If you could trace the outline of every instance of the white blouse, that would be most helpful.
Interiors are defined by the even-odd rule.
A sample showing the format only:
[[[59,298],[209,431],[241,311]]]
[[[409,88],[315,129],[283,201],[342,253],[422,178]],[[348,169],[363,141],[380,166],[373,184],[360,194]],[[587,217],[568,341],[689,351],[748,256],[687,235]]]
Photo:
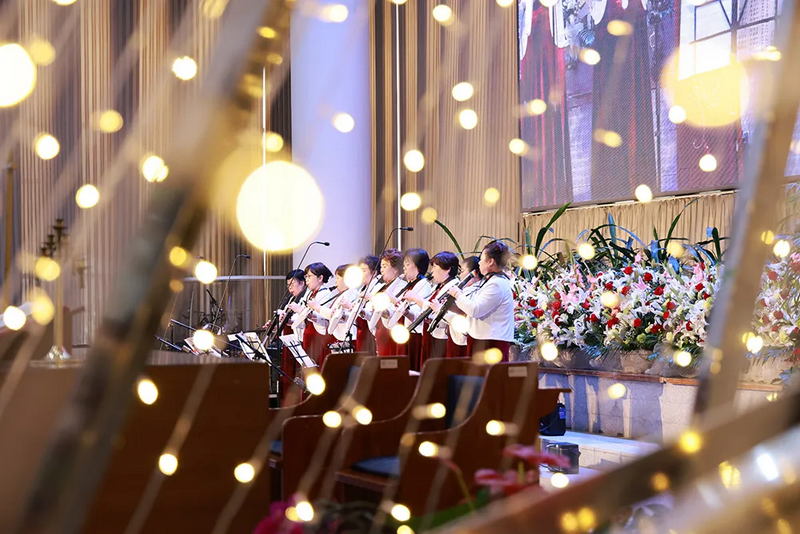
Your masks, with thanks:
[[[514,342],[514,304],[513,293],[509,279],[502,275],[489,275],[470,295],[462,294],[456,301],[459,308],[464,311],[469,322],[468,334],[475,339]]]
[[[457,277],[445,283],[438,291],[433,290],[425,301],[420,313],[425,310],[431,308],[431,300],[438,300],[446,296],[449,289],[456,286],[460,281]],[[431,332],[432,337],[443,340],[447,340],[447,325],[446,318],[447,314],[445,314],[445,318],[439,322],[433,332]],[[428,318],[432,320],[436,317],[437,313],[433,312]],[[419,326],[424,329],[424,324]],[[436,292],[436,297],[432,295]]]

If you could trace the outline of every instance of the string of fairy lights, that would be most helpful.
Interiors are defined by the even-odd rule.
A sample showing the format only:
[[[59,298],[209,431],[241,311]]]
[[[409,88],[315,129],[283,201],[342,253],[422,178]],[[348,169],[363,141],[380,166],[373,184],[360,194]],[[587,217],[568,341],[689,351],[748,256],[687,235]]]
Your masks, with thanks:
[[[43,39],[26,47],[16,43],[0,44],[0,76],[11,81],[0,86],[0,108],[17,106],[36,89],[37,68],[44,68],[55,60],[58,49]],[[76,242],[81,244],[88,227],[97,222],[96,206],[102,206],[101,197],[113,195],[116,185],[125,178],[123,155],[118,155],[101,184],[83,184],[75,194],[76,205],[87,214],[75,227]],[[236,465],[232,475],[241,483],[218,519],[214,532],[223,532],[243,500],[251,482],[260,474],[269,450],[268,444],[281,432],[277,425],[272,425],[265,433],[252,458]],[[210,380],[213,366],[207,366],[209,370],[198,378],[157,468],[164,477],[177,472],[180,444],[190,429],[197,406]],[[315,457],[325,458],[334,435],[347,425],[372,423],[372,415],[365,406],[349,405],[344,412],[333,411],[323,414],[323,421],[329,430],[319,446]],[[212,283],[218,275],[216,265],[206,260],[195,261],[187,250],[175,246],[170,250],[169,261],[179,269],[192,269],[200,283]],[[422,146],[426,135],[425,117],[436,110],[446,89],[436,78],[419,104],[420,122],[416,138],[406,140],[407,147]],[[169,165],[156,153],[145,153],[138,166],[146,182],[159,183],[169,178]],[[125,532],[132,534],[140,530],[158,491],[159,476],[154,476]],[[449,90],[456,102],[469,102],[478,86],[489,81],[485,69],[476,70],[469,81],[461,81]],[[50,258],[28,258],[27,266],[41,279],[51,281],[62,275],[63,265]],[[401,448],[401,455],[416,454],[432,457],[445,457],[456,445],[459,436],[453,433],[445,446],[423,441],[415,451],[408,447]],[[93,127],[100,132],[113,133],[121,130],[126,119],[115,109],[97,111]],[[51,133],[43,132],[32,141],[32,146],[40,159],[49,160],[60,155],[60,143]],[[45,292],[37,292],[32,300],[32,319],[42,327],[53,320],[53,305]],[[185,55],[174,59],[168,66],[177,79],[189,82],[197,77],[200,68],[194,58]],[[414,433],[423,419],[444,417],[446,412],[441,404],[423,403],[406,428],[407,433]],[[409,508],[392,500],[397,487],[390,485],[384,494],[383,512],[402,522],[410,518]],[[444,3],[431,9],[431,17],[444,28],[460,24],[457,13]],[[486,430],[490,435],[506,435],[513,442],[518,421],[525,417],[519,413],[514,421],[491,421]],[[145,116],[154,111],[142,108],[118,154],[123,154],[136,146]],[[18,330],[25,326],[28,315],[19,307],[8,304],[2,319],[9,329]],[[411,148],[403,154],[402,163],[409,172],[418,173],[425,167],[426,159],[421,149]],[[137,384],[137,394],[144,404],[154,404],[158,398],[158,385],[144,376]],[[302,522],[314,521],[314,507],[302,498],[286,514],[290,519]],[[322,7],[320,17],[332,23],[344,22],[350,16],[345,6],[335,4]],[[345,134],[356,127],[353,117],[344,110],[336,110],[331,117],[333,127]],[[615,149],[626,143],[619,133],[606,130],[595,130],[595,141]],[[458,111],[457,121],[465,131],[479,127],[480,118],[473,108]],[[677,102],[669,109],[669,119],[677,124],[687,121],[707,121],[708,117],[693,117]],[[690,429],[678,441],[687,453],[697,452],[702,446],[702,436]],[[765,234],[761,239],[781,258],[792,252],[790,243]],[[544,99],[534,99],[516,111],[528,116],[539,116],[549,111]],[[400,196],[400,207],[407,211],[418,210],[423,204],[419,193],[412,191]],[[262,143],[267,152],[278,153],[283,149],[283,139],[273,131],[264,134]],[[633,30],[626,21],[608,21],[608,32],[619,37],[629,36]],[[214,335],[200,329],[193,338],[198,350],[208,350],[214,343]],[[192,19],[187,13],[175,38],[179,42],[188,40],[194,32]],[[509,140],[508,150],[523,158],[531,148],[521,138]],[[202,12],[222,17],[226,1],[202,2]],[[326,386],[320,374],[308,377],[307,386],[312,394],[321,394]],[[717,168],[717,159],[707,152],[697,162],[702,171],[711,172]],[[586,48],[578,59],[591,66],[604,60],[597,51]],[[653,200],[653,192],[644,184],[635,187],[635,198],[645,204]],[[556,345],[548,341],[538,348],[545,360],[553,360],[559,355]],[[573,244],[581,258],[590,259],[596,254],[590,243]],[[626,393],[626,387],[618,382],[608,388],[608,397],[621,399]],[[745,334],[742,341],[757,352],[763,341],[755,334]],[[401,324],[392,329],[392,337],[399,342],[408,342],[408,331]],[[502,192],[488,187],[483,196],[488,206],[497,203]],[[497,352],[488,351],[476,359],[483,364],[496,363],[501,358]],[[361,273],[351,269],[346,275],[348,287],[357,287],[361,282]],[[317,463],[308,472],[303,483],[307,489],[322,470]],[[430,225],[436,218],[436,209],[430,205],[423,210],[420,218]],[[620,297],[609,291],[602,295],[603,306],[615,307]],[[537,267],[538,257],[527,255],[520,258],[520,265],[532,270]],[[123,64],[114,67],[112,76],[117,79],[126,75],[131,64]],[[0,398],[7,398],[16,383],[8,380],[0,389]],[[169,80],[165,77],[159,84],[158,94],[169,93]],[[565,477],[554,477],[553,486],[564,487],[570,481]],[[55,190],[68,187],[66,174],[61,174]],[[761,59],[772,61],[780,60],[780,52],[772,51]],[[269,241],[253,238],[242,228],[249,240],[265,248]],[[53,0],[59,6],[72,6],[77,0]],[[32,350],[19,352],[17,359],[27,362]],[[511,8],[512,0],[496,0],[500,8]],[[676,243],[671,255],[683,256],[683,247]],[[4,4],[5,13],[10,13],[15,1]],[[397,533],[407,534],[412,531],[404,524]],[[182,286],[177,279],[171,289],[179,292]],[[491,55],[488,50],[481,59],[487,64]],[[270,28],[264,28],[261,36],[268,39]],[[687,95],[676,95],[674,101],[679,102]],[[132,37],[125,48],[136,46]],[[676,355],[678,365],[687,358]],[[380,299],[375,299],[376,310],[381,308]],[[495,27],[490,34],[496,36],[500,31]],[[171,48],[165,52],[165,57],[172,56]],[[54,195],[51,205],[60,202]],[[468,39],[465,31],[458,39]],[[396,0],[395,4],[402,5],[406,0]],[[335,446],[345,447],[344,439]],[[328,491],[333,481],[326,480]]]

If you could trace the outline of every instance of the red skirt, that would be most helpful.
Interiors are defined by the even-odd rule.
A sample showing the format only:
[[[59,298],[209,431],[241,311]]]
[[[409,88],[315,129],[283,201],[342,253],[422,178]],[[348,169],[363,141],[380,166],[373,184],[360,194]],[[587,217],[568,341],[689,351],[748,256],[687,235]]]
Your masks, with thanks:
[[[420,370],[423,339],[422,334],[411,333],[408,341],[405,346],[401,345],[398,346],[398,351],[397,355],[402,355],[404,354],[408,356],[409,360],[410,369],[416,371]]]
[[[417,370],[421,370],[427,360],[431,358],[441,358],[446,357],[448,340],[435,338],[431,334],[427,329],[428,322],[426,321],[423,327],[422,340],[422,346],[420,355],[419,366]]]
[[[392,339],[390,331],[384,326],[382,320],[379,320],[376,329],[375,338],[377,353],[378,356],[393,356],[398,354],[398,347],[396,342]]]
[[[370,355],[376,355],[376,347],[375,338],[370,331],[366,320],[361,317],[358,317],[355,322],[357,333],[355,343],[355,352],[364,352]]]
[[[328,345],[334,342],[335,338],[331,335],[318,333],[311,322],[307,322],[304,331],[302,343],[303,347],[306,352],[317,364],[321,370],[325,357],[329,354]]]
[[[457,345],[450,336],[447,340],[446,353],[445,358],[465,358],[469,357],[468,346],[466,345]]]
[[[471,356],[485,351],[492,348],[499,349],[503,355],[501,361],[504,362],[508,362],[511,343],[507,341],[489,340],[481,340],[475,339],[470,336],[467,336],[467,353]]]

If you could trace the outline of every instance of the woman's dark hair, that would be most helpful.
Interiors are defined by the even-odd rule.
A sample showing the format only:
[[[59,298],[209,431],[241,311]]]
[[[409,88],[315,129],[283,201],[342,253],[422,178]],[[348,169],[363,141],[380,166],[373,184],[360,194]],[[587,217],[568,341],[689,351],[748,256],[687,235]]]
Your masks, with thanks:
[[[341,277],[344,277],[345,273],[345,271],[352,265],[348,264],[344,264],[337,267],[335,271],[335,274]]]
[[[484,247],[483,251],[486,255],[488,259],[494,259],[496,264],[500,269],[504,269],[507,265],[510,258],[510,252],[507,245],[501,241],[492,241]]]
[[[424,249],[418,248],[412,248],[405,251],[402,260],[409,259],[414,263],[418,270],[420,275],[422,276],[426,274],[428,270],[430,261],[428,253]]]
[[[380,256],[380,260],[386,260],[394,268],[399,271],[403,270],[402,269],[403,256],[400,251],[394,248],[389,248],[384,251]]]
[[[479,263],[479,258],[476,256],[469,256],[464,258],[463,262],[466,267],[468,272],[477,272],[476,277],[480,279],[483,277],[482,273],[480,272]]]
[[[458,275],[459,267],[459,262],[458,258],[454,253],[447,251],[442,251],[431,258],[430,263],[438,266],[442,269],[448,271],[451,278]]]
[[[366,257],[360,258],[358,264],[366,264],[370,270],[370,271],[375,272],[379,271],[380,263],[380,257],[373,255],[367,255]]]
[[[332,274],[328,268],[324,264],[320,262],[316,262],[309,265],[305,268],[305,273],[307,274],[310,272],[316,276],[323,276],[323,283],[327,283],[332,276]]]
[[[304,271],[297,269],[289,272],[286,276],[287,283],[293,279],[300,283],[305,284]]]

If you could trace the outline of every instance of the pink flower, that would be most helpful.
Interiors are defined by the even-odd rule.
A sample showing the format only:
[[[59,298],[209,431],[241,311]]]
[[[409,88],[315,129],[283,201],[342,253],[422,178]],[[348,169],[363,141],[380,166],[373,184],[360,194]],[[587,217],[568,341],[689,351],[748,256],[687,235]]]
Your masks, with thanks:
[[[481,469],[475,472],[475,484],[482,486],[488,486],[493,494],[497,494],[501,493],[507,496],[517,493],[530,487],[535,487],[539,490],[539,486],[533,486],[536,480],[534,471],[527,471],[524,476],[524,480],[520,480],[520,476],[516,471],[509,470],[502,474],[492,469]]]
[[[292,504],[285,502],[273,502],[270,507],[270,515],[264,518],[256,527],[252,534],[303,534],[303,528],[301,524],[290,521],[286,516],[286,511]]]
[[[569,467],[570,463],[568,459],[562,456],[555,455],[537,450],[535,446],[527,446],[520,444],[513,444],[504,448],[503,455],[525,461],[532,467],[538,467],[538,465],[546,465],[554,467]]]

